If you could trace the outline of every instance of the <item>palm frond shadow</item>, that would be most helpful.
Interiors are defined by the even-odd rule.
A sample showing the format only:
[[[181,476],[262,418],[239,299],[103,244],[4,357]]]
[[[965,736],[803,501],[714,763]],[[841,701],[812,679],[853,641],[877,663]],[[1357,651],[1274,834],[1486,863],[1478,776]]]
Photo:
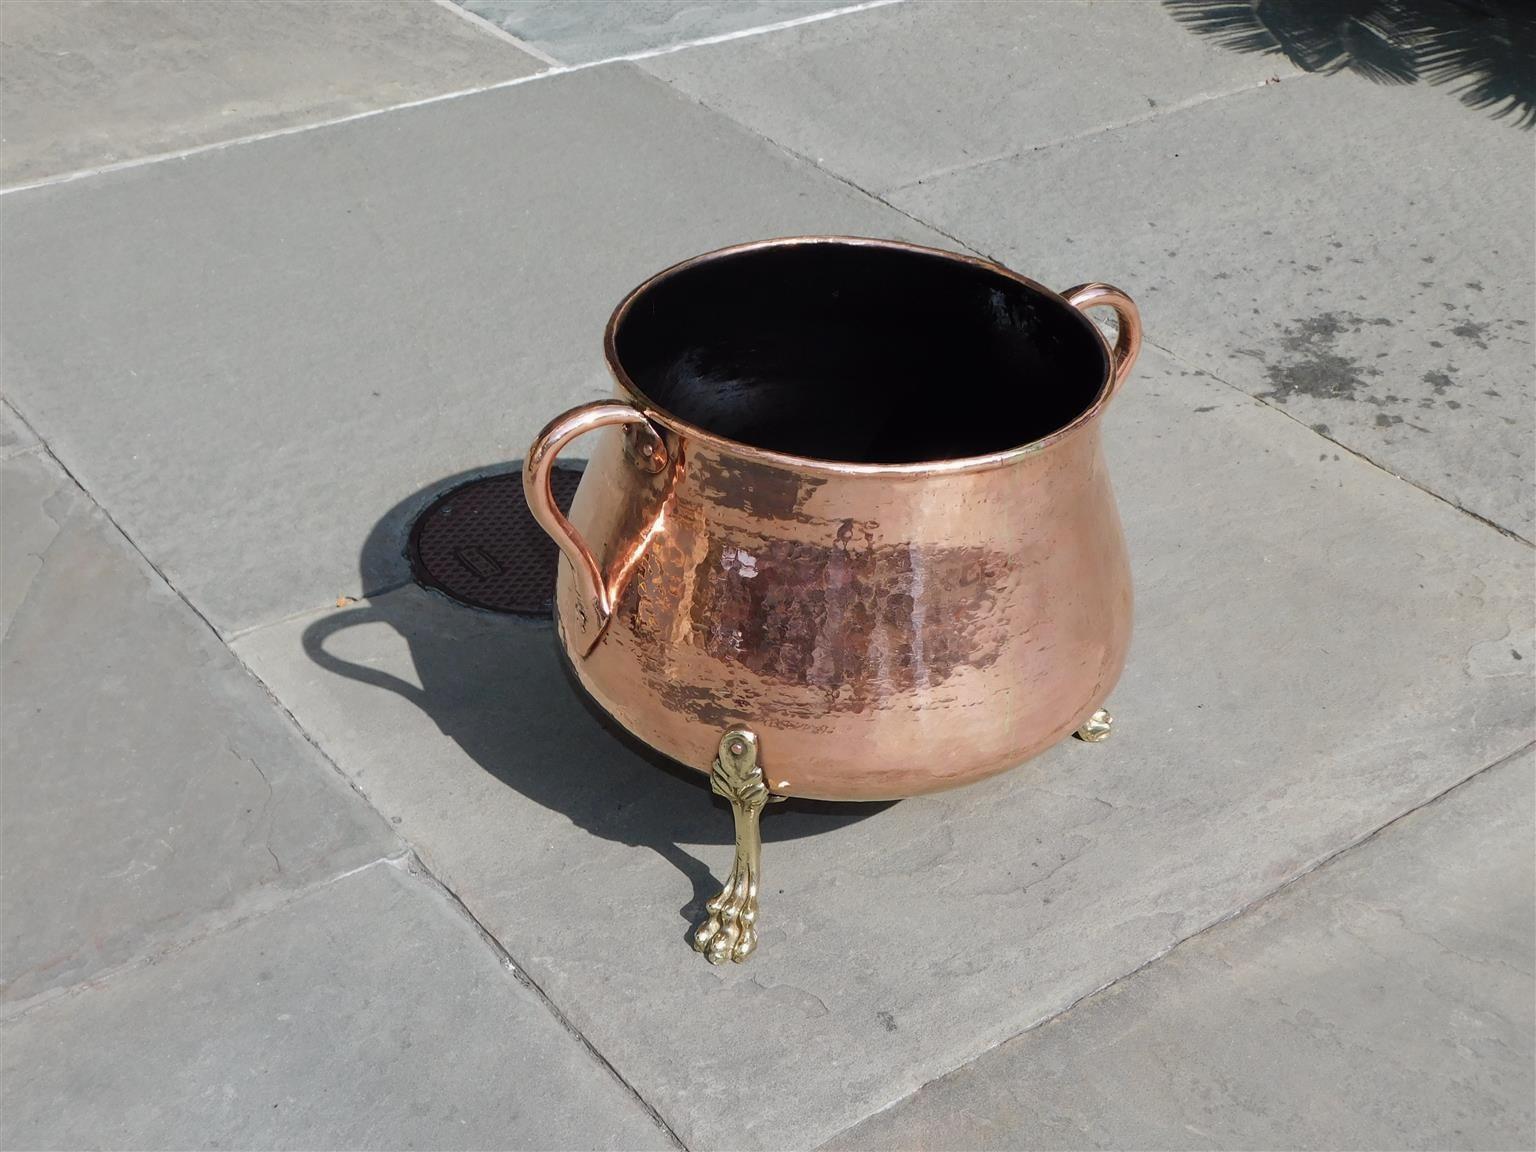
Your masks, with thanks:
[[[1332,74],[1348,71],[1380,84],[1403,85],[1421,82],[1452,87],[1465,104],[1528,130],[1536,126],[1536,5],[1529,0],[1163,0],[1166,7],[1178,22],[1230,51],[1281,55],[1306,72]]]

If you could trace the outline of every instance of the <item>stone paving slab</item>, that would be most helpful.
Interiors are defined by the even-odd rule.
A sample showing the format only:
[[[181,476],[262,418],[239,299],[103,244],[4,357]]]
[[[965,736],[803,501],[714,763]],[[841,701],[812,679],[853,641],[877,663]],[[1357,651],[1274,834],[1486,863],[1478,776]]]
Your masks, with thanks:
[[[261,3],[210,4],[140,0],[131,4],[8,0],[0,11],[0,103],[5,108],[0,183],[10,185],[374,109],[529,75],[547,66],[429,0],[394,0],[389,4],[314,3],[309,0],[265,0]]]
[[[701,101],[871,191],[882,192],[928,175],[1008,156],[1295,72],[1284,60],[1231,54],[1189,33],[1157,3],[908,3],[873,9],[769,35],[703,47],[646,61],[643,66]],[[1083,189],[1064,185],[1053,194],[1088,205],[1097,199]],[[1000,208],[1006,218],[1032,210],[1031,198],[1021,195]]]
[[[1382,87],[1349,77],[1308,76],[1128,127],[925,182],[892,194],[891,201],[992,256],[1054,284],[1100,279],[1119,283],[1140,301],[1149,340],[1269,402],[1408,479],[1529,539],[1536,537],[1536,374],[1532,370],[1533,317],[1536,313],[1536,159],[1529,134],[1471,110],[1433,89]]]
[[[607,315],[631,286],[675,261],[734,241],[801,232],[857,232],[939,243],[943,239],[624,64],[541,79],[523,85],[6,197],[0,259],[26,293],[11,293],[1,316],[7,394],[51,448],[187,597],[223,631],[237,630],[401,581],[407,513],[402,509],[395,546],[359,578],[356,551],[384,508],[448,474],[520,459],[535,432],[567,406],[611,393],[600,345]]]
[[[0,1142],[11,1148],[389,1148],[660,1149],[674,1146],[639,1103],[517,978],[442,891],[399,867],[382,862],[166,958],[48,1003],[0,1026]]]
[[[83,980],[214,922],[284,898],[293,890],[400,850],[398,840],[301,735],[212,633],[132,550],[102,514],[45,455],[29,452],[0,464],[0,679],[0,870],[1,1000],[18,1000]]]
[[[1140,1148],[1145,1149],[1282,1148],[1516,1149],[1536,1146],[1536,999],[1536,884],[1533,880],[1533,757],[1528,753],[1489,771],[1234,920],[1190,941],[1150,967],[925,1088],[829,1144],[838,1149]]]
[[[37,446],[36,438],[19,417],[8,405],[0,401],[0,460],[21,452],[28,451]]]
[[[761,948],[745,968],[712,969],[686,947],[686,930],[729,861],[729,815],[710,806],[701,777],[665,775],[605,732],[562,678],[548,626],[472,611],[411,587],[344,610],[263,628],[236,640],[236,648],[360,788],[692,1148],[813,1146],[1110,981],[1528,741],[1532,722],[1531,550],[1384,473],[1239,392],[1149,351],[1108,419],[1108,449],[1136,567],[1139,625],[1128,671],[1114,697],[1117,737],[1102,747],[1067,742],[1021,770],[962,791],[888,806],[776,811],[767,818]]]
[[[678,0],[547,0],[459,0],[462,6],[565,64],[584,63],[672,47],[695,40],[743,31],[851,6],[856,0]]]

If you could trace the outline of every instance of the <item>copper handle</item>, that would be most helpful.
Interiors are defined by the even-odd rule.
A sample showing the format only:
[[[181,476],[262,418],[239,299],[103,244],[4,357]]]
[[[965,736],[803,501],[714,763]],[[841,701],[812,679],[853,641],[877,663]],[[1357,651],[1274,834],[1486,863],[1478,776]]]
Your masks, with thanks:
[[[1141,347],[1142,333],[1139,311],[1132,299],[1122,291],[1108,284],[1094,282],[1078,286],[1065,292],[1063,297],[1073,306],[1085,311],[1092,307],[1103,306],[1112,308],[1117,315],[1118,329],[1116,343],[1112,353],[1113,369],[1113,380],[1110,392],[1111,397],[1120,389],[1132,369]]]
[[[592,551],[558,507],[551,486],[551,475],[558,455],[569,442],[586,433],[615,424],[644,426],[632,456],[644,471],[658,473],[667,463],[667,448],[645,415],[637,407],[621,401],[597,401],[574,408],[550,422],[536,437],[528,450],[523,473],[524,495],[531,513],[571,563],[582,607],[579,618],[583,628],[595,640],[605,628],[613,610],[614,590]],[[593,619],[585,618],[589,610]]]

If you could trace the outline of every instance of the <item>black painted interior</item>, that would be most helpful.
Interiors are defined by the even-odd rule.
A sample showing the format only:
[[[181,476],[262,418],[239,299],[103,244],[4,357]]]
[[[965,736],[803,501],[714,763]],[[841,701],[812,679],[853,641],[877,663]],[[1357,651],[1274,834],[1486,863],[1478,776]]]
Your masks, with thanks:
[[[1092,403],[1106,375],[1105,355],[1088,322],[1076,309],[995,272],[921,252],[829,242],[744,252],[703,262],[658,282],[636,301],[614,335],[619,361],[634,382],[655,404],[692,424],[740,442],[796,455],[862,463],[905,463],[988,454],[1032,442],[1068,424]]]

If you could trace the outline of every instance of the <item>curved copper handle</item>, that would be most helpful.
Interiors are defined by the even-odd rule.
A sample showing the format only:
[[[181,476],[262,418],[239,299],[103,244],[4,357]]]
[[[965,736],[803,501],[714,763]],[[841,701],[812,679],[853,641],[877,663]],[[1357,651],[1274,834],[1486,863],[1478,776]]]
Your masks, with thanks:
[[[579,625],[594,643],[601,636],[613,611],[614,591],[592,551],[558,507],[551,488],[551,473],[560,451],[573,439],[602,427],[633,424],[643,426],[643,433],[634,453],[640,467],[653,474],[662,470],[667,464],[667,448],[645,415],[634,405],[620,401],[597,401],[574,408],[550,422],[535,438],[528,451],[522,476],[526,502],[536,521],[548,533],[571,564],[580,596]]]
[[[1108,284],[1093,282],[1074,287],[1063,294],[1068,303],[1084,311],[1095,306],[1107,306],[1115,311],[1118,322],[1118,332],[1113,354],[1113,382],[1110,392],[1111,397],[1119,390],[1130,373],[1141,348],[1142,332],[1139,311],[1133,300],[1122,291]]]

